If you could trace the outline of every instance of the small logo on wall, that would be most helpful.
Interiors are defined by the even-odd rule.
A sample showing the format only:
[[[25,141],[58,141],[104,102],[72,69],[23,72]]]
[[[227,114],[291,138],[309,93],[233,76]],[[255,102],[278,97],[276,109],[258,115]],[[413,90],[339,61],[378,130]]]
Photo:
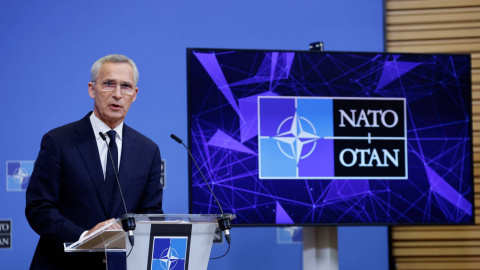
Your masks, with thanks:
[[[25,191],[28,185],[30,178],[32,171],[33,173],[34,162],[36,161],[7,161],[6,165],[7,171],[7,191]]]
[[[166,187],[166,160],[162,159],[161,162],[161,168],[160,183],[162,188],[165,189]]]
[[[280,244],[293,244],[302,243],[303,241],[303,231],[301,227],[295,227],[297,226],[293,227],[287,227],[277,228],[277,243]]]
[[[169,270],[173,269],[177,270],[181,270],[185,269],[186,261],[187,237],[154,237],[153,249],[152,254],[152,259],[151,270]]]
[[[323,98],[301,97],[259,97],[258,108],[259,179],[407,179],[407,147],[405,98]]]
[[[0,249],[10,249],[11,247],[11,220],[0,220]]]

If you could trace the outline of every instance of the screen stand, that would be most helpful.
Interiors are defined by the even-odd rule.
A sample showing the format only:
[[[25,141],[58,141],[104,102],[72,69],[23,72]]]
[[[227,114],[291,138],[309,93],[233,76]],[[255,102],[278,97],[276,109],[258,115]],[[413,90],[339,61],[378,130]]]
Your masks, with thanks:
[[[338,257],[338,249],[337,228],[336,226],[320,227],[315,227],[303,227],[303,270],[339,270]]]

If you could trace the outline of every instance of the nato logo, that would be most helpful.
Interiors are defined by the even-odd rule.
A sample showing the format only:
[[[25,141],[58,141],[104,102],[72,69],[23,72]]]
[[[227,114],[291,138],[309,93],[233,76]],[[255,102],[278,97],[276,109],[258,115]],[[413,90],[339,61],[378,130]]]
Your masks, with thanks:
[[[6,165],[7,169],[7,191],[25,191],[28,185],[30,178],[34,165],[34,161],[7,161]]]
[[[407,152],[405,114],[405,98],[329,98],[307,97],[283,97],[261,96],[258,100],[258,145],[259,179],[407,179]]]
[[[185,269],[186,261],[187,237],[154,237],[152,256],[151,270],[167,270],[174,269],[176,270]]]

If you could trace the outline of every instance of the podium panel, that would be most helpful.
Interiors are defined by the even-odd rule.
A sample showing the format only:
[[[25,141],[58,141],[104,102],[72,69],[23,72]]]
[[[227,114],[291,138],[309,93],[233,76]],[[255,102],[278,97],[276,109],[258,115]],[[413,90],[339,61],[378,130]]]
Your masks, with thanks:
[[[217,220],[222,217],[228,216],[231,220],[236,216],[233,215],[160,215],[125,215],[135,219],[136,227],[134,231],[134,244],[133,249],[124,230],[107,230],[113,223],[122,223],[120,218],[108,224],[84,238],[74,243],[65,243],[65,252],[106,252],[107,261],[109,252],[125,252],[129,254],[126,260],[126,270],[145,270],[170,269],[174,267],[178,269],[202,270],[207,268],[215,231],[218,225]]]

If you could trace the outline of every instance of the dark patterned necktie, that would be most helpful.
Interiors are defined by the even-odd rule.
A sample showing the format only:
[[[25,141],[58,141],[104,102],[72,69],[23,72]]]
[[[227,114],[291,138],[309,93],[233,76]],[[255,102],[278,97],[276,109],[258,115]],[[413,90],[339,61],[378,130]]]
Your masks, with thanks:
[[[118,150],[116,142],[116,132],[113,130],[106,132],[110,139],[109,146],[109,152],[107,158],[106,170],[105,181],[107,195],[109,206],[109,212],[110,218],[114,218],[114,210],[112,209],[112,205],[115,200],[115,196],[118,192],[118,186],[115,174],[114,167],[118,175]],[[111,158],[110,156],[111,153]]]

